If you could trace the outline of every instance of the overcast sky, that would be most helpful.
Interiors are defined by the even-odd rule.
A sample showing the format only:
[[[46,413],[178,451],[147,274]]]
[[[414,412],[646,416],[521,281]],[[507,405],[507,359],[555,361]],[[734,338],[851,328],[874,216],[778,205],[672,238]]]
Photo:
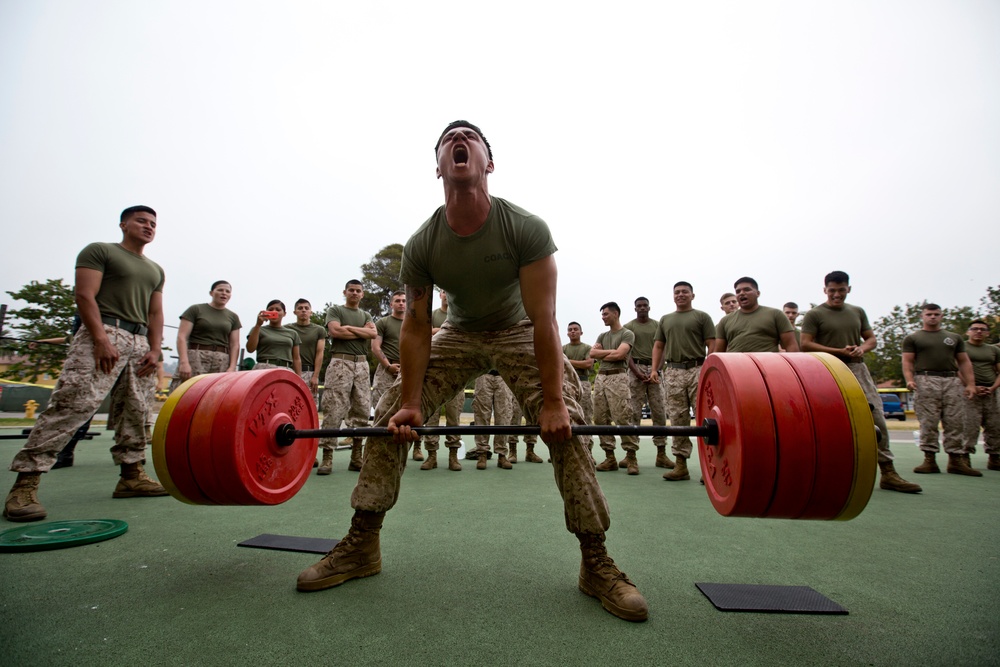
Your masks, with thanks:
[[[445,124],[459,117],[480,124],[493,146],[496,168],[489,189],[546,219],[559,247],[559,321],[580,320],[588,343],[601,331],[598,306],[616,299],[630,320],[635,296],[649,296],[655,318],[672,310],[672,283],[685,279],[695,286],[695,306],[719,316],[718,298],[742,274],[759,279],[763,304],[822,302],[822,276],[835,268],[852,274],[852,302],[865,307],[873,320],[897,304],[927,299],[946,305],[976,305],[988,285],[1000,283],[1000,4],[994,0],[782,2],[329,2],[0,0],[0,220],[3,224],[0,290],[14,290],[31,280],[72,279],[76,253],[91,240],[117,241],[120,209],[140,202],[158,210],[159,234],[146,253],[166,269],[165,320],[172,325],[187,306],[208,300],[208,287],[219,278],[233,283],[233,308],[247,326],[271,298],[342,302],[343,285],[384,245],[403,242],[444,200],[431,149]]]

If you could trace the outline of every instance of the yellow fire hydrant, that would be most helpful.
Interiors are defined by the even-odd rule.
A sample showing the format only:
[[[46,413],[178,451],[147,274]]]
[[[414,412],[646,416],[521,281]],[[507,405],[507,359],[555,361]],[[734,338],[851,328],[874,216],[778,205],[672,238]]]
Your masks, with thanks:
[[[25,419],[34,419],[36,410],[39,404],[38,402],[30,398],[24,405],[25,411]]]

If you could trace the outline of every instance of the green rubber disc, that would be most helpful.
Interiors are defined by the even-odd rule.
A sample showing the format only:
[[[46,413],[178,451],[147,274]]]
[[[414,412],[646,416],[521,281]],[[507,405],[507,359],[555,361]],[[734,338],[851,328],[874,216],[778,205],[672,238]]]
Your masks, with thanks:
[[[9,529],[0,533],[0,552],[23,552],[59,549],[78,546],[111,539],[125,533],[128,528],[127,522],[118,520],[97,519],[93,520],[72,520],[51,522]]]

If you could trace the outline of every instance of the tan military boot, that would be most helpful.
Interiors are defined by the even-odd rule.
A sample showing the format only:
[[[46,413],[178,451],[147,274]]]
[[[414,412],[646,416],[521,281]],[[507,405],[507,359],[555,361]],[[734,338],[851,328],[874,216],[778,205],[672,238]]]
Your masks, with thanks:
[[[607,552],[604,545],[605,535],[576,534],[581,543],[582,559],[578,586],[582,592],[601,601],[603,607],[612,614],[625,620],[639,622],[648,619],[648,607],[644,598],[627,576],[619,570]]]
[[[363,464],[363,447],[361,439],[354,439],[352,443],[352,447],[350,460],[348,468],[349,471],[360,471]]]
[[[487,467],[488,454],[484,452],[480,452],[478,455],[477,465],[476,466],[477,470],[485,470]]]
[[[537,463],[543,463],[543,459],[537,455],[534,451],[534,444],[526,444],[526,450],[524,459],[526,462]]]
[[[462,471],[462,466],[460,461],[459,461],[457,448],[449,448],[449,463],[448,467],[450,471]]]
[[[421,449],[421,445],[419,439],[413,447],[412,457],[414,461],[424,461],[424,455]]]
[[[497,467],[503,469],[509,470],[513,467],[506,455],[502,454],[498,455]]]
[[[970,466],[966,454],[955,454],[949,453],[949,459],[946,471],[951,474],[957,474],[976,477],[982,477],[982,473],[974,469]]]
[[[508,459],[509,463],[514,464],[518,463],[517,456],[517,442],[513,443],[509,443],[509,454]]]
[[[329,449],[323,449],[323,455],[322,462],[317,471],[317,475],[330,475],[332,472],[333,456],[333,451]]]
[[[606,451],[606,459],[595,467],[597,471],[614,471],[619,469],[619,464],[615,457],[614,451]]]
[[[437,450],[428,450],[426,459],[420,467],[420,470],[429,470],[437,468]]]
[[[636,453],[633,451],[628,451],[624,460],[628,475],[639,475],[639,469],[636,457]]]
[[[301,591],[317,591],[337,586],[351,579],[375,575],[381,571],[380,539],[379,535],[385,513],[356,510],[347,535],[321,560],[300,573],[297,582],[297,589]]]
[[[669,457],[665,450],[665,446],[657,446],[657,455],[655,461],[655,467],[673,469],[675,464]]]
[[[47,515],[45,508],[39,502],[37,494],[41,473],[18,473],[15,482],[6,499],[2,517],[13,522],[27,522],[45,519]]]
[[[112,497],[117,498],[146,497],[156,497],[169,495],[165,488],[146,474],[141,463],[121,464],[121,477],[117,484]]]
[[[678,454],[675,460],[675,464],[674,468],[663,475],[663,479],[670,481],[677,481],[690,480],[690,475],[686,463],[687,458],[685,456]]]
[[[988,460],[987,469],[993,471],[1000,471],[1000,454],[992,453],[988,455]]]
[[[936,461],[936,454],[933,452],[925,452],[924,454],[925,458],[922,464],[913,469],[913,473],[926,474],[941,473],[940,469]]]
[[[922,492],[922,487],[917,484],[909,482],[901,478],[895,470],[892,462],[882,462],[879,464],[881,471],[880,484],[880,488],[886,490],[896,491],[904,493],[918,493]]]

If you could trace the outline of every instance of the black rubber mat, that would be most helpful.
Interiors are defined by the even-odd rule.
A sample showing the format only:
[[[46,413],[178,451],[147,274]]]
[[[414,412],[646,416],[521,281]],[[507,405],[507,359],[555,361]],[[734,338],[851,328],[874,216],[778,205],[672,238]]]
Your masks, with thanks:
[[[777,613],[822,614],[836,614],[845,615],[849,613],[847,609],[807,586],[752,585],[743,584],[695,583],[697,587],[719,611],[735,611]]]
[[[239,543],[238,546],[276,550],[310,553],[326,554],[337,544],[338,540],[318,538],[287,536],[268,534],[263,534]]]

